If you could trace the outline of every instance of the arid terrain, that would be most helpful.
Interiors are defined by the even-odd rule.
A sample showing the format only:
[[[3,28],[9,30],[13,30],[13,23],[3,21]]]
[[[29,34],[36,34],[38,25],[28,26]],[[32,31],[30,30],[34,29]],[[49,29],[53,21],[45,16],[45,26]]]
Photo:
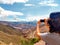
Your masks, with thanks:
[[[26,24],[13,25],[10,24],[5,22],[1,23],[3,22],[0,22],[0,45],[33,45],[34,41],[35,42],[38,40],[34,38],[37,37],[35,35],[36,29],[36,25]],[[46,43],[42,41],[38,41],[38,42],[34,44],[35,45],[44,45]],[[48,32],[47,28],[46,31],[44,30],[46,26],[42,25],[41,24],[41,28],[42,32],[46,32],[47,31]],[[32,42],[33,42],[33,43],[32,43]]]
[[[45,42],[42,40],[40,40],[40,41],[34,44],[35,45],[45,45]]]

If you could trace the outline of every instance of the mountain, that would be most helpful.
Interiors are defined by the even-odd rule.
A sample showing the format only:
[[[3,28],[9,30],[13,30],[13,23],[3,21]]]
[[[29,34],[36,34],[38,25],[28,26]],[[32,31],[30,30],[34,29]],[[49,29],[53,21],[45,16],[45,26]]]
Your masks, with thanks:
[[[19,25],[15,25],[16,26],[12,25],[12,23],[11,22],[0,22],[0,42],[2,44],[3,43],[3,44],[10,44],[10,43],[13,43],[14,45],[21,45],[21,41],[24,41],[25,40],[26,42],[28,36],[28,38],[32,38],[33,35],[32,34],[35,31],[35,27],[33,25],[30,25],[30,24],[19,24]],[[18,28],[15,28],[15,27],[18,27]],[[19,28],[21,28],[19,29]],[[12,25],[12,26],[11,25]],[[30,36],[31,35],[31,36]]]
[[[14,28],[7,25],[4,25],[4,24],[0,24],[0,41],[3,42],[7,44],[11,43],[11,42],[15,44],[20,44],[20,41],[23,37],[21,36],[21,33],[19,32],[15,29]],[[21,38],[22,37],[22,38]]]
[[[9,34],[15,35],[19,34],[17,35],[20,35],[19,31],[18,33],[17,30],[12,27],[8,25],[0,24],[0,31],[2,31]]]
[[[24,22],[26,21],[18,22],[10,22],[4,21],[0,21],[1,24],[3,24],[12,26],[16,26],[20,24],[27,24],[31,25],[36,26],[36,21],[32,22]]]

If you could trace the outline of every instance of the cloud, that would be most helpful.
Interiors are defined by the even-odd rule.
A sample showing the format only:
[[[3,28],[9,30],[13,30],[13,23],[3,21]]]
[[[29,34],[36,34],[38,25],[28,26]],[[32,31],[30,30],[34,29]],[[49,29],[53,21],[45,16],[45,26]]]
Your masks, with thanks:
[[[35,16],[29,15],[26,17],[26,21],[32,21],[37,20],[37,21],[41,19],[46,19],[50,16],[48,15],[39,15]]]
[[[34,16],[32,15],[28,15],[24,18],[19,18],[14,16],[12,19],[3,19],[3,21],[7,21],[14,22],[26,21],[28,22],[31,21],[37,21],[41,19],[45,19],[49,18],[49,15],[38,15]]]
[[[13,16],[18,15],[23,15],[23,13],[21,12],[17,12],[6,10],[1,7],[0,8],[0,15],[4,16],[15,15]]]
[[[19,20],[9,19],[4,19],[6,20],[1,20],[4,21],[15,22],[19,22]]]
[[[25,15],[21,12],[17,12],[6,10],[1,7],[0,8],[0,20],[6,20],[7,19],[8,20],[7,16],[8,17],[9,16],[13,16],[14,17],[20,15],[18,16]]]
[[[54,0],[43,0],[45,1],[41,1],[39,4],[43,6],[56,6],[54,7],[58,6],[57,2],[56,4]]]
[[[53,4],[48,4],[48,6],[55,6],[55,7],[59,5],[57,4],[55,4],[51,3]]]
[[[42,16],[43,15],[32,16],[34,15],[28,15],[28,17],[27,15],[25,19],[24,19],[16,17],[14,19],[6,20],[7,21],[12,21],[12,22],[16,21],[14,22],[18,21],[16,22],[23,21],[27,21],[27,22],[31,21],[35,21],[36,20],[37,21],[41,19],[46,19],[50,16],[46,15]]]
[[[33,4],[25,4],[25,6],[36,6]]]
[[[15,22],[27,21],[26,19],[16,18],[12,18],[14,19],[6,19],[2,20],[0,19],[2,21],[4,21]]]
[[[0,3],[5,4],[9,4],[20,3],[25,3],[29,0],[0,0]]]

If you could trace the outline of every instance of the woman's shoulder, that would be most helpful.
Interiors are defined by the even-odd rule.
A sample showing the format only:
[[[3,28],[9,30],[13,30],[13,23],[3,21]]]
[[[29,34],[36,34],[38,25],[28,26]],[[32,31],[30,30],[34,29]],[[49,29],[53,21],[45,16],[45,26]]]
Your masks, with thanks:
[[[55,33],[51,33],[46,36],[56,40],[60,40],[60,34]]]
[[[47,35],[46,38],[46,42],[48,42],[48,43],[51,42],[51,43],[56,45],[60,45],[60,35],[56,33],[51,33]],[[48,40],[49,41],[47,41],[47,40]]]
[[[39,34],[43,40],[49,40],[47,39],[51,40],[50,39],[57,41],[60,41],[60,35],[56,33],[51,33],[47,32],[45,33],[39,33]]]
[[[56,33],[50,33],[46,36],[53,38],[53,37],[56,38],[60,38],[60,34]]]

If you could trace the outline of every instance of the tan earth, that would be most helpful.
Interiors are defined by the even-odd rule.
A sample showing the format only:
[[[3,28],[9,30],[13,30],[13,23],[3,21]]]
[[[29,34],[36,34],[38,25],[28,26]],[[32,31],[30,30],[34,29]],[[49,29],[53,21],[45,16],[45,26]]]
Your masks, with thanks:
[[[34,44],[35,45],[45,45],[45,42],[42,40],[40,40],[40,41]]]
[[[8,45],[4,43],[5,42],[0,41],[0,45]]]

